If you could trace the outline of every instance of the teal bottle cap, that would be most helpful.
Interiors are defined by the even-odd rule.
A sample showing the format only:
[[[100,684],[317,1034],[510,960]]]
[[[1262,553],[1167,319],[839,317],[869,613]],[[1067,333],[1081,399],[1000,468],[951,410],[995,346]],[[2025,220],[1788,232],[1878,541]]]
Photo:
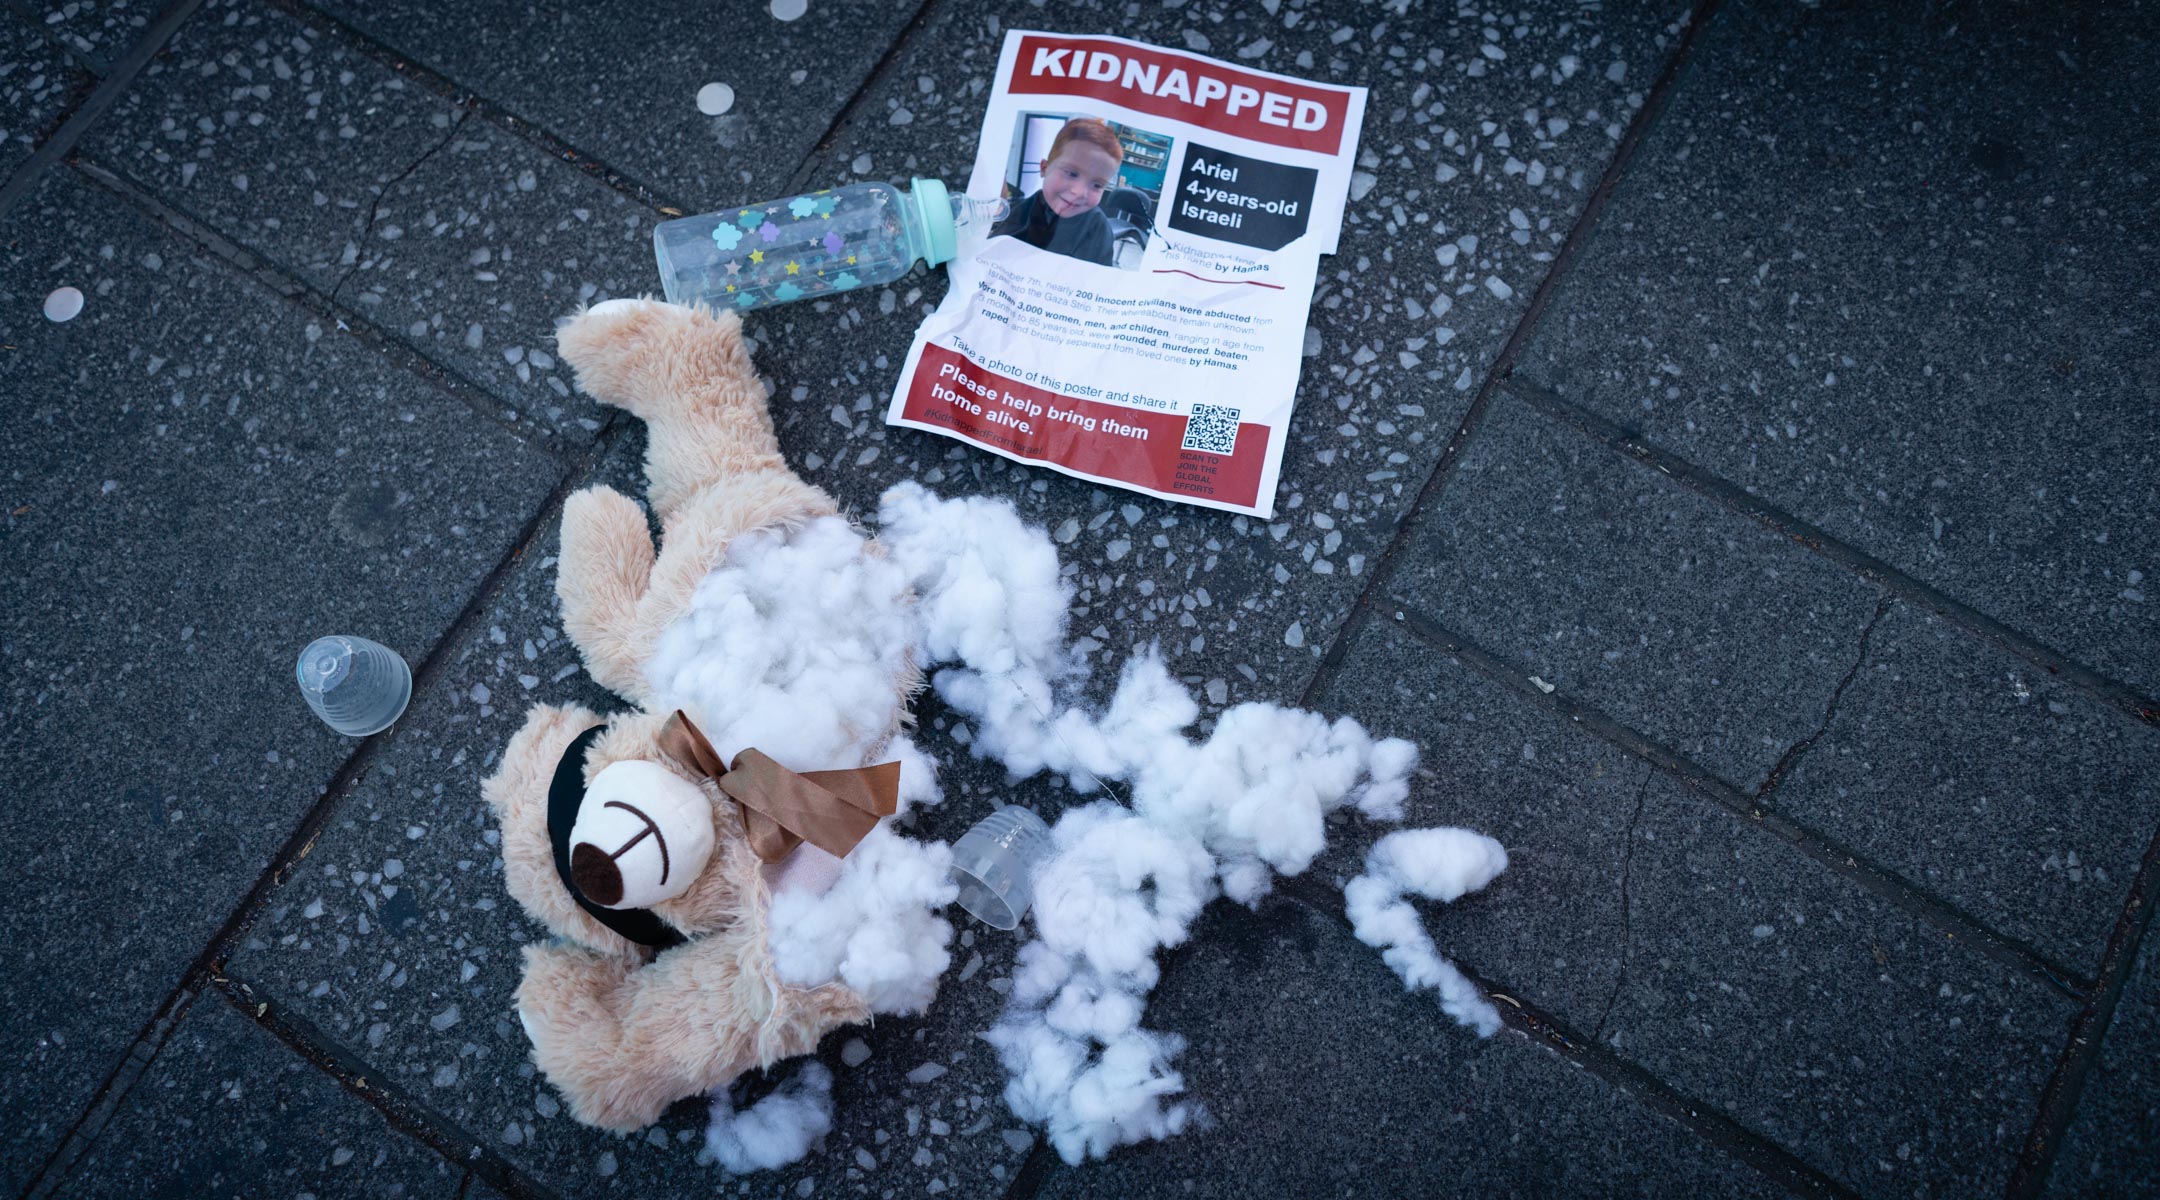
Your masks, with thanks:
[[[948,188],[939,180],[917,177],[912,180],[910,193],[928,237],[928,265],[933,267],[952,260],[957,254],[957,232]]]

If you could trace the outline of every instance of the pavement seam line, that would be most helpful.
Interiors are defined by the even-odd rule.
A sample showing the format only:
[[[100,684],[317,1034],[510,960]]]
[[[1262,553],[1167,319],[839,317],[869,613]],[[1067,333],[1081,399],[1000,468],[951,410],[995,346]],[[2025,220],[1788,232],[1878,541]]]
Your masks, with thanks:
[[[2148,726],[2160,726],[2160,701],[2103,674],[1959,601],[1861,549],[1707,471],[1614,422],[1529,380],[1511,377],[1506,388],[1512,396],[1559,423],[1567,425],[1618,454],[1653,468],[1674,482],[1764,526],[1916,606],[1927,609],[1954,626],[2027,661]]]
[[[1857,651],[1852,665],[1835,686],[1815,729],[1805,737],[1788,747],[1767,773],[1763,781],[1752,794],[1757,801],[1772,799],[1799,760],[1828,733],[1845,692],[1865,665],[1869,641],[1882,620],[1895,603],[1887,589],[1879,593],[1876,607],[1861,632]]]
[[[1494,1005],[1507,1028],[1542,1046],[1657,1113],[1675,1122],[1721,1151],[1755,1169],[1796,1195],[1849,1197],[1856,1194],[1787,1149],[1722,1111],[1689,1097],[1637,1064],[1572,1028],[1567,1023],[1516,995],[1514,990],[1483,975],[1470,964],[1450,953],[1446,955]],[[1282,880],[1280,895],[1320,912],[1355,935],[1340,891],[1307,875]],[[1416,907],[1433,907],[1420,900]]]
[[[1646,806],[1648,787],[1655,768],[1646,761],[1633,813],[1624,836],[1624,852],[1619,889],[1623,957],[1611,990],[1590,1035],[1593,1042],[1602,1042],[1606,1022],[1615,1003],[1628,982],[1632,958],[1632,932],[1630,886],[1636,837]]]
[[[527,443],[562,461],[566,469],[576,465],[569,448],[558,444],[550,429],[536,419],[521,423],[503,418],[509,403],[454,368],[435,362],[401,336],[354,309],[332,304],[327,294],[286,271],[279,265],[238,244],[194,216],[167,203],[137,181],[87,157],[77,156],[69,164],[79,173],[130,204],[154,224],[220,260],[272,294],[329,323],[389,360],[394,369],[422,378],[441,393]]]
[[[102,1134],[105,1124],[155,1058],[198,991],[221,978],[228,957],[267,902],[306,857],[347,798],[369,774],[396,728],[366,737],[336,770],[297,824],[134,1039],[36,1177],[56,1190],[80,1154]],[[445,661],[452,647],[480,621],[518,563],[561,510],[570,492],[586,480],[612,444],[614,431],[621,427],[620,412],[613,415],[577,465],[566,466],[561,478],[427,654],[413,669],[413,691],[417,696],[448,668]]]
[[[396,176],[377,185],[368,215],[353,243],[354,260],[329,292],[328,303],[336,305],[341,290],[363,266],[367,257],[366,241],[379,219],[383,201],[393,187],[407,179],[454,140],[471,113],[470,108],[459,112],[442,139],[423,153],[411,164]]]
[[[474,1175],[516,1200],[559,1200],[558,1194],[537,1182],[479,1139],[377,1072],[312,1023],[259,996],[247,982],[214,973],[209,985],[242,1016],[376,1111],[391,1128],[438,1153],[447,1165],[463,1173],[461,1195]]]
[[[2149,930],[2155,900],[2160,898],[2160,829],[2156,829],[2103,955],[2099,981],[2087,1003],[2074,1020],[2063,1053],[2042,1092],[2036,1116],[2005,1192],[2009,1200],[2027,1200],[2041,1195],[2111,1023],[2117,1005],[2138,960],[2141,943]]]
[[[803,190],[813,179],[817,160],[837,143],[839,136],[852,121],[858,109],[875,87],[889,77],[893,65],[913,38],[927,26],[930,12],[938,0],[921,0],[914,14],[903,24],[891,43],[852,93],[840,106],[830,124],[812,144],[788,179],[786,190],[791,193]]]
[[[199,995],[199,989],[185,981],[164,1002],[129,1045],[120,1062],[101,1085],[22,1193],[25,1200],[34,1200],[55,1194],[82,1156],[90,1149],[140,1077],[148,1071],[165,1040],[184,1018]]]
[[[1299,705],[1307,708],[1333,681],[1348,653],[1348,638],[1356,613],[1370,609],[1386,588],[1405,551],[1414,544],[1427,512],[1442,492],[1482,423],[1496,391],[1513,374],[1515,363],[1535,333],[1626,174],[1641,145],[1663,115],[1697,41],[1718,10],[1719,0],[1697,0],[1677,44],[1629,125],[1513,329],[1485,375],[1475,397],[1383,549],[1372,561],[1372,575],[1353,603],[1351,617],[1338,632],[1302,694]]]
[[[327,12],[299,0],[265,0],[268,5],[320,31],[344,41],[363,56],[459,108],[478,113],[485,121],[531,144],[550,157],[577,168],[583,174],[645,208],[674,217],[693,211],[653,186],[576,145],[541,122],[523,116],[509,106],[484,95]]]
[[[1708,801],[1757,826],[1886,903],[2073,1001],[2086,1001],[2095,983],[2023,942],[1995,930],[1977,918],[1824,833],[1798,821],[1717,776],[1685,756],[1565,692],[1545,693],[1512,665],[1398,599],[1390,599],[1392,616],[1413,638],[1453,658],[1464,667],[1499,684],[1559,720],[1582,729],[1619,750],[1650,762]]]
[[[75,46],[64,37],[56,26],[46,21],[44,13],[17,0],[5,0],[0,5],[0,9],[15,14],[23,24],[32,28],[41,42],[66,57],[70,64],[92,77],[92,88],[112,70],[113,64],[101,56]]]
[[[78,142],[132,88],[136,77],[165,46],[200,5],[203,0],[173,0],[84,100],[0,185],[0,218],[4,218],[30,192],[48,169],[65,160]]]

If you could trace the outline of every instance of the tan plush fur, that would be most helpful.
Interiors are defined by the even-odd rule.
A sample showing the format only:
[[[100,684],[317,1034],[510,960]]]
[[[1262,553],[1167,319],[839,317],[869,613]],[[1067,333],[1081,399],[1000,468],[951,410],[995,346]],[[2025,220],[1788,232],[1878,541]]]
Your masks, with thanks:
[[[686,892],[652,909],[691,940],[656,956],[616,935],[578,907],[557,876],[546,826],[547,786],[568,743],[604,718],[580,707],[535,707],[482,791],[501,827],[507,890],[559,943],[528,946],[517,1002],[538,1065],[582,1122],[622,1132],[652,1123],[671,1102],[729,1082],[742,1072],[811,1050],[826,1031],[870,1016],[864,998],[838,983],[808,990],[779,983],[767,947],[768,886],[733,803],[702,783],[713,806],[716,847],[706,869]],[[573,317],[559,332],[561,355],[576,371],[580,388],[647,421],[647,488],[664,535],[657,554],[637,503],[602,485],[579,491],[565,503],[557,585],[566,629],[596,680],[645,709],[653,699],[642,669],[663,630],[686,610],[696,587],[739,534],[833,514],[831,497],[796,477],[785,464],[735,316],[644,301],[610,301]],[[612,762],[638,758],[678,769],[654,744],[667,713],[641,711],[613,716],[588,755],[586,782]]]

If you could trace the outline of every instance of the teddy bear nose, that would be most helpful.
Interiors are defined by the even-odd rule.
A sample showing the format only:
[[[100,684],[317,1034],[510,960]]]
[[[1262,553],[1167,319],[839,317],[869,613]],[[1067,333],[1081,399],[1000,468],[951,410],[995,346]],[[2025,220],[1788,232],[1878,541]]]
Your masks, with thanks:
[[[613,857],[592,843],[579,843],[573,847],[571,858],[571,876],[578,890],[594,903],[607,908],[617,904],[622,900],[624,890],[622,874]]]

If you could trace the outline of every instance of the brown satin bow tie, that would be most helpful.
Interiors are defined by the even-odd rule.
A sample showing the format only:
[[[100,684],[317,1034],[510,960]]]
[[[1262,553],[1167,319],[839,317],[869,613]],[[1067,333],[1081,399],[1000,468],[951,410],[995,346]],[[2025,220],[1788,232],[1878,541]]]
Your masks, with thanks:
[[[896,812],[900,763],[891,762],[868,767],[798,773],[789,770],[756,749],[744,749],[731,764],[724,764],[700,730],[678,708],[656,737],[660,749],[685,767],[707,777],[738,804],[752,848],[763,863],[779,862],[805,840],[838,857],[845,857],[882,817]]]

